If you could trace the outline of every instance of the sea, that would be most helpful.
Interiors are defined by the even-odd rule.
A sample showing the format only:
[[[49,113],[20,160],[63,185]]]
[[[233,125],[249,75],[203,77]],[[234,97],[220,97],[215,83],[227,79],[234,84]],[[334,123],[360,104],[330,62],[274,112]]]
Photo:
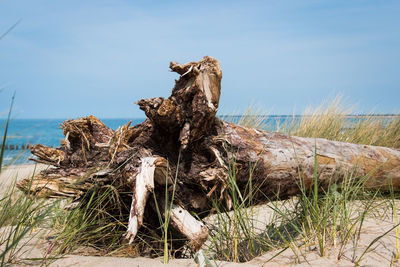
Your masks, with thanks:
[[[8,125],[6,144],[7,149],[4,152],[3,161],[3,165],[9,165],[26,164],[32,162],[28,159],[33,156],[26,147],[29,145],[41,144],[46,146],[55,147],[60,147],[60,142],[64,137],[64,136],[60,127],[61,123],[67,119],[12,119]],[[127,119],[120,119],[101,119],[101,121],[111,128],[115,130],[119,127],[131,121],[133,125],[143,122],[145,118]],[[0,141],[4,140],[3,139],[6,122],[6,119],[0,119],[0,135],[1,133]]]
[[[3,158],[3,165],[11,165],[26,164],[31,162],[29,158],[34,157],[27,148],[30,145],[40,144],[52,147],[60,147],[60,142],[64,137],[60,125],[65,119],[12,119],[9,123],[6,141],[6,148]],[[300,122],[302,116],[284,115],[269,115],[267,116],[261,115],[252,117],[252,123],[256,122],[260,122],[259,126],[265,130],[274,131],[279,131],[282,125],[292,125]],[[115,130],[119,127],[131,121],[133,125],[143,122],[146,118],[136,118],[132,119],[126,118],[119,118],[115,119],[100,119],[109,127]],[[220,118],[226,121],[234,123],[243,123],[241,115],[235,116],[222,116]],[[6,122],[6,119],[0,119],[0,141],[4,140],[3,139]],[[353,122],[362,119],[362,117],[348,117],[349,125]],[[381,118],[390,118],[386,116]]]

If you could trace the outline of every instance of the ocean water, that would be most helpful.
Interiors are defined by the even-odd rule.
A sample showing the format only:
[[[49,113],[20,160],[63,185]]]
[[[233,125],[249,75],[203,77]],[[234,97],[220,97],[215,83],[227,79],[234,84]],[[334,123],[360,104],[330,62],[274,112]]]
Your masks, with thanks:
[[[3,163],[4,165],[13,164],[22,164],[30,162],[28,158],[34,156],[30,154],[29,150],[24,150],[20,148],[24,145],[31,144],[42,144],[47,146],[56,147],[60,147],[60,142],[64,137],[59,125],[66,119],[12,119],[9,124],[6,143],[8,147],[13,146],[19,148],[14,150],[7,149],[4,154]],[[115,130],[119,127],[127,123],[132,120],[132,125],[140,123],[144,121],[144,117],[143,119],[101,119],[107,126]],[[2,141],[4,133],[6,121],[5,119],[0,119],[0,135],[1,133],[0,141]]]
[[[60,128],[60,124],[67,119],[12,119],[9,125],[6,143],[8,147],[13,146],[14,150],[6,149],[2,164],[23,164],[31,162],[28,158],[33,156],[28,149],[23,150],[21,146],[40,144],[53,147],[60,147],[60,142],[64,137]],[[112,129],[116,130],[120,126],[125,124],[132,120],[132,125],[135,125],[144,121],[144,118],[131,119],[125,118],[121,118],[117,119],[101,119],[102,122]],[[294,116],[281,116],[271,115],[265,121],[265,125],[268,125],[267,129],[273,131],[279,128],[279,125],[286,121],[292,120]],[[240,121],[241,116],[219,116],[223,119],[229,122],[236,123]],[[0,119],[0,142],[3,138],[4,132],[4,128],[6,121],[5,119]],[[19,149],[15,149],[17,145]]]
[[[11,150],[9,149],[5,150],[3,164],[7,165],[12,164],[24,164],[30,162],[28,158],[34,156],[26,149],[24,150],[20,148],[29,144],[42,144],[47,146],[56,147],[60,147],[60,142],[64,137],[60,128],[60,124],[66,119],[12,119],[9,125],[6,145],[15,147],[18,146],[18,149]],[[263,121],[263,130],[276,131],[282,130],[282,126],[296,124],[300,122],[302,116],[283,115],[271,115],[267,116],[257,116],[253,117],[257,121]],[[144,121],[144,118],[131,119],[125,118],[118,119],[100,119],[109,127],[114,130],[132,120],[132,125],[135,125]],[[239,123],[242,116],[238,115],[239,116],[220,116],[223,120],[234,123]],[[349,127],[358,121],[363,119],[363,117],[350,116],[348,119],[348,123]],[[6,121],[5,119],[0,119],[0,141],[2,141],[4,133],[4,129]],[[390,116],[377,116],[377,119],[390,121]]]

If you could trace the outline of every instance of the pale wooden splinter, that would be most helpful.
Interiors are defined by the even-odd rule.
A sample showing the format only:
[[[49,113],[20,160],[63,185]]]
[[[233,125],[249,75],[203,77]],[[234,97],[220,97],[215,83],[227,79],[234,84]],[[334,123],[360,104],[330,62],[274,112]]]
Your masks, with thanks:
[[[142,164],[136,177],[136,181],[134,191],[132,196],[132,200],[129,219],[128,227],[127,232],[125,237],[129,240],[129,244],[133,242],[139,229],[143,223],[143,216],[147,200],[150,193],[154,188],[154,175],[155,167],[154,163],[157,158],[155,157],[147,157],[142,159]]]
[[[130,243],[132,243],[143,223],[143,217],[147,199],[154,188],[154,184],[157,165],[164,167],[164,163],[165,159],[154,157],[146,157],[142,159],[142,163],[140,167],[139,172],[136,177],[136,181],[132,198],[128,228],[125,237]],[[180,232],[190,240],[189,245],[192,249],[197,251],[208,238],[208,230],[203,223],[194,218],[188,211],[177,205],[173,205],[170,214],[172,225]],[[158,168],[158,170],[156,182],[161,184],[162,179],[161,175],[165,177],[164,172],[159,171],[164,168]]]
[[[188,211],[177,205],[173,205],[170,216],[172,225],[190,240],[188,244],[191,249],[195,251],[199,250],[204,242],[208,239],[208,230],[203,223],[194,218]]]

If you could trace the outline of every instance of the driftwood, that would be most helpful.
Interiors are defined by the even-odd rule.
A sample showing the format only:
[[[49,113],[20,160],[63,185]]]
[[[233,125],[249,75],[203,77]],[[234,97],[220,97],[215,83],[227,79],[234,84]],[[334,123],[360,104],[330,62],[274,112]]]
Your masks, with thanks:
[[[144,214],[155,214],[154,204],[146,204],[153,191],[160,206],[164,203],[166,183],[174,197],[170,220],[173,227],[190,241],[189,245],[193,251],[199,249],[208,236],[208,229],[190,213],[195,212],[202,218],[212,212],[212,199],[230,209],[232,202],[227,189],[229,173],[233,176],[241,193],[245,195],[249,193],[248,183],[251,178],[253,204],[265,202],[269,199],[286,198],[300,193],[299,184],[303,183],[307,189],[312,186],[315,161],[317,167],[319,188],[326,188],[332,183],[341,181],[345,175],[351,172],[354,180],[368,176],[365,186],[376,189],[387,188],[392,183],[395,189],[400,189],[400,151],[395,149],[337,142],[321,139],[303,138],[243,127],[222,121],[215,116],[218,108],[220,94],[222,73],[217,60],[207,56],[198,62],[191,62],[184,65],[172,62],[169,68],[180,75],[168,99],[160,97],[140,100],[137,104],[145,113],[147,118],[144,122],[132,127],[129,123],[113,131],[93,116],[66,121],[61,125],[65,138],[58,149],[37,145],[30,150],[36,157],[34,161],[55,166],[35,176],[31,185],[29,178],[19,183],[19,188],[37,197],[72,197],[78,202],[86,192],[98,184],[114,183],[119,190],[132,192],[129,221],[125,238],[132,242],[145,221],[154,224],[154,219]]]

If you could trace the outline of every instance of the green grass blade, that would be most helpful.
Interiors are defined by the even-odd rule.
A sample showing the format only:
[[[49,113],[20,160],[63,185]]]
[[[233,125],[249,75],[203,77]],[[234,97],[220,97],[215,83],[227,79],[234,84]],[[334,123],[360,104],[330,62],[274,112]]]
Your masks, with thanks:
[[[1,173],[3,161],[4,151],[5,151],[5,147],[7,136],[8,128],[11,116],[11,113],[14,102],[15,96],[15,91],[12,97],[11,104],[9,110],[7,119],[5,127],[5,129],[2,142],[0,153],[0,173]]]

